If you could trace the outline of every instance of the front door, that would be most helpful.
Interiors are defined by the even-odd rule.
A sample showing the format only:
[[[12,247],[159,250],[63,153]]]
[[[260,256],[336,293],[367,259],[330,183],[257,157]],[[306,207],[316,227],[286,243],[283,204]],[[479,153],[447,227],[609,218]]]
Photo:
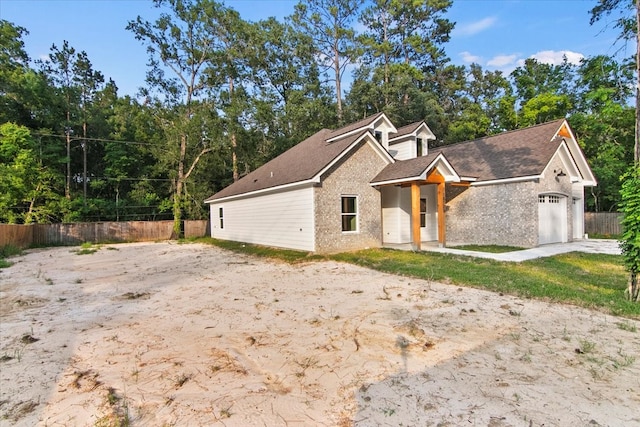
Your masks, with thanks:
[[[421,241],[436,241],[438,237],[437,191],[437,185],[425,185],[421,187],[420,211],[421,231]]]

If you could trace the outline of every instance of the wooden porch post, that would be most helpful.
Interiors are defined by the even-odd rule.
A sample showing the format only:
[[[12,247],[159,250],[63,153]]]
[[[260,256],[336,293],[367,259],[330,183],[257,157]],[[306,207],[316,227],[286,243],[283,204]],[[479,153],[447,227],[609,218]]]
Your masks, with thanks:
[[[420,186],[415,182],[411,182],[411,216],[412,238],[412,249],[417,251],[421,250],[420,216]]]
[[[438,241],[440,247],[445,247],[446,243],[446,232],[445,209],[445,181],[438,183],[437,191],[437,195],[438,203],[437,201],[438,211]]]

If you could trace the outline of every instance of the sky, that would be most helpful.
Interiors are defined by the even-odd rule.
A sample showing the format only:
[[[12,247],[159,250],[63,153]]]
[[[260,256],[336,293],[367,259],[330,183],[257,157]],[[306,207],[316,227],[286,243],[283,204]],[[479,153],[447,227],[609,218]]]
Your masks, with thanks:
[[[617,30],[608,28],[606,20],[589,26],[589,12],[597,0],[455,0],[445,17],[456,23],[449,42],[445,46],[447,56],[457,65],[476,63],[489,70],[500,70],[507,74],[511,72],[527,58],[533,57],[542,62],[558,64],[565,54],[570,62],[577,62],[582,58],[601,54],[629,56],[635,52],[635,46],[616,45]],[[96,71],[101,71],[106,79],[113,79],[119,89],[119,95],[135,95],[144,82],[148,57],[144,47],[125,26],[139,15],[152,22],[159,13],[150,0],[0,0],[0,18],[26,28],[30,33],[24,37],[25,48],[32,60],[46,57],[52,44],[61,46],[65,39],[78,51],[85,50]],[[291,15],[298,0],[226,0],[225,4],[237,10],[243,19],[254,22],[273,16],[281,20]]]

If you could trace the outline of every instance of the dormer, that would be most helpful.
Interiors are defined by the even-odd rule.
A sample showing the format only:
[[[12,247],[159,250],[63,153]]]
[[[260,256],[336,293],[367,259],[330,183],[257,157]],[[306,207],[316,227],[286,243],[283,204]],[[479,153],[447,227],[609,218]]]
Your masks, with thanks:
[[[406,160],[428,155],[428,141],[436,139],[435,136],[423,120],[403,127],[399,128],[396,133],[390,136],[389,143],[389,153],[397,160]]]
[[[385,149],[389,150],[389,142],[390,134],[394,134],[398,131],[384,113],[379,113],[336,130],[330,134],[326,141],[330,143],[347,136],[361,132],[364,130],[368,130]]]

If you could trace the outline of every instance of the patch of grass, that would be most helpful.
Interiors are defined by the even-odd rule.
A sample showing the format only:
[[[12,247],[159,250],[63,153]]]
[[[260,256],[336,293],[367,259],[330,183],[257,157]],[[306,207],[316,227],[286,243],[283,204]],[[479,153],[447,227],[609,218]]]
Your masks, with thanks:
[[[624,269],[622,255],[591,254],[575,252],[518,263],[501,262],[493,260],[431,252],[414,252],[389,249],[370,249],[356,252],[338,254],[331,256],[332,260],[347,262],[385,272],[399,275],[472,287],[528,298],[533,298],[554,302],[567,303],[630,318],[640,318],[640,305],[626,300],[623,295],[627,285],[627,274]]]
[[[510,246],[488,245],[461,245],[459,246],[450,247],[453,249],[465,250],[478,252],[497,253],[504,253],[524,250],[525,248]]]
[[[596,234],[598,233],[591,234],[591,232],[589,235],[589,239],[610,239],[619,240],[620,236],[621,235],[613,234]]]
[[[79,250],[75,250],[75,254],[81,255],[92,254],[96,252],[100,249],[100,246],[96,245],[95,246],[90,242],[86,242],[81,245]]]
[[[22,250],[18,247],[9,243],[8,245],[0,246],[0,268],[7,268],[14,264],[6,260],[6,258],[22,254]]]
[[[325,260],[329,259],[358,265],[392,274],[477,288],[527,298],[533,298],[551,302],[566,303],[597,310],[619,316],[640,319],[640,305],[624,299],[624,291],[627,287],[628,275],[624,269],[622,256],[574,252],[517,263],[499,261],[435,252],[417,252],[388,249],[370,249],[327,256],[313,255],[306,252],[279,249],[209,238],[198,238],[195,242],[209,244],[240,253],[281,260],[292,264],[303,262]],[[387,293],[382,297],[391,297]]]
[[[14,245],[10,244],[6,244],[8,245],[1,246],[0,249],[0,258],[7,258],[12,256],[16,256],[22,254],[22,250],[18,247]]]
[[[199,243],[203,243],[212,245],[238,253],[242,253],[255,256],[281,260],[290,263],[295,263],[327,259],[321,255],[317,255],[302,251],[275,248],[232,241],[220,240],[208,237],[194,239],[193,241]]]
[[[617,322],[616,325],[617,325],[619,329],[635,333],[637,332],[637,327],[633,324],[630,323],[626,321],[624,322]]]

